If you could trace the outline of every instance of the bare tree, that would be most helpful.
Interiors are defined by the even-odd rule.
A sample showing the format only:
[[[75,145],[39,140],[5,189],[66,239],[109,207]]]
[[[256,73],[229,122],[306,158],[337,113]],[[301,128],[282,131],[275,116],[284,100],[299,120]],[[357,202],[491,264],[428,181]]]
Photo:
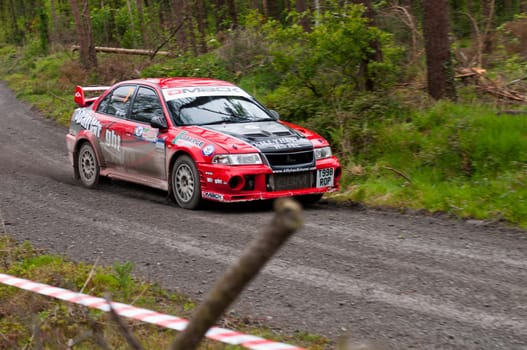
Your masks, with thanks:
[[[295,3],[296,7],[296,11],[302,16],[299,19],[299,23],[306,32],[311,30],[310,21],[309,17],[307,17],[307,12],[308,8],[306,2],[306,0],[296,0]]]
[[[448,0],[423,0],[423,27],[425,43],[427,74],[427,85],[429,95],[436,99],[442,99],[446,98],[456,100],[456,94],[454,82],[454,75],[451,55],[449,35],[450,24],[449,19],[448,5]]]
[[[204,1],[202,0],[195,0],[194,5],[195,5],[194,10],[195,15],[195,19],[197,23],[197,27],[199,35],[198,38],[198,43],[197,47],[198,49],[198,53],[202,54],[207,52],[206,37],[206,26],[207,16]]]
[[[84,68],[89,69],[97,67],[97,60],[94,42],[91,27],[89,8],[88,4],[88,0],[81,0],[81,9],[79,9],[79,5],[77,0],[70,0],[71,7],[75,22],[80,48],[80,61]]]
[[[407,26],[411,33],[412,47],[410,57],[410,64],[414,64],[417,60],[420,54],[419,51],[420,43],[422,38],[422,34],[420,32],[415,19],[410,9],[404,6],[398,5],[394,5],[392,8],[393,10],[404,25]]]
[[[238,16],[234,0],[226,0],[227,5],[228,9],[229,15],[232,21],[232,27],[233,29],[238,27],[239,23],[238,22]]]
[[[280,16],[281,9],[277,0],[263,0],[263,11],[266,18],[269,18],[278,19]]]
[[[142,41],[143,47],[149,47],[149,43],[147,39],[144,21],[143,0],[136,0],[136,5],[138,13],[138,17],[140,30],[141,31]]]
[[[368,68],[370,62],[381,62],[383,58],[380,41],[376,40],[371,40],[370,45],[371,51],[365,54],[360,66],[360,73],[363,78],[363,84],[362,88],[368,91],[372,91],[376,88],[373,80],[369,73]],[[368,19],[370,26],[376,26],[375,13],[371,0],[353,0],[353,2],[359,4],[363,4],[365,8],[364,16]]]
[[[263,228],[261,232],[244,250],[237,262],[231,265],[215,285],[206,298],[195,311],[191,320],[184,331],[177,336],[171,347],[172,350],[187,350],[196,349],[206,332],[217,320],[231,303],[235,300],[245,287],[257,274],[294,232],[303,226],[303,222],[301,206],[296,202],[287,198],[280,198],[275,203],[275,216],[269,226]]]
[[[174,0],[173,3],[174,10],[176,23],[182,23],[181,29],[177,32],[176,37],[177,44],[182,48],[182,52],[188,50],[188,39],[187,35],[189,31],[188,25],[186,25],[188,21],[184,20],[188,14],[187,10],[188,10],[187,0]]]

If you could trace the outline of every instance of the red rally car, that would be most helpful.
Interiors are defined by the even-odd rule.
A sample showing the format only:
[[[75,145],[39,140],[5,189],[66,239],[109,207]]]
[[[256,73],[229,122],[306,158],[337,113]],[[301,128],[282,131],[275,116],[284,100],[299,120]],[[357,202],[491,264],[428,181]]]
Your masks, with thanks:
[[[337,191],[342,168],[326,140],[310,130],[279,120],[277,113],[264,107],[250,95],[235,85],[224,81],[202,78],[157,78],[124,81],[109,87],[76,87],[74,100],[80,107],[73,112],[66,140],[69,156],[76,177],[88,188],[95,187],[102,176],[134,182],[168,191],[182,208],[196,209],[203,200],[230,202],[269,199],[286,196],[294,196],[306,202],[316,202],[326,192]],[[85,98],[86,91],[104,91],[99,97]]]

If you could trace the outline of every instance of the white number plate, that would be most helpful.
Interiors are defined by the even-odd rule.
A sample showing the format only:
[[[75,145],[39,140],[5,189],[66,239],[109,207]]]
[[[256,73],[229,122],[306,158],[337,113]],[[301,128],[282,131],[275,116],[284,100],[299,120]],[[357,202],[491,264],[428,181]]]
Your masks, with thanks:
[[[333,186],[334,182],[334,169],[332,168],[325,168],[323,169],[318,169],[317,172],[317,179],[316,184],[317,188],[331,186]]]

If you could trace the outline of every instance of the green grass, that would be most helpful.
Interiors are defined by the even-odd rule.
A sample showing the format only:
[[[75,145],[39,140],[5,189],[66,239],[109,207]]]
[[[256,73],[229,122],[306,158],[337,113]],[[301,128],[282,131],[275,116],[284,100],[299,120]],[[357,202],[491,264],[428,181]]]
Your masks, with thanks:
[[[432,109],[416,112],[407,118],[410,122],[387,121],[378,126],[376,139],[368,152],[356,157],[352,162],[364,166],[365,172],[356,177],[348,171],[344,183],[348,186],[346,194],[342,197],[363,202],[369,205],[425,209],[431,212],[445,212],[461,218],[472,218],[507,221],[527,228],[527,138],[527,119],[515,116],[499,116],[489,107],[473,105],[458,105],[450,103],[438,103]],[[405,174],[409,181],[399,174]]]

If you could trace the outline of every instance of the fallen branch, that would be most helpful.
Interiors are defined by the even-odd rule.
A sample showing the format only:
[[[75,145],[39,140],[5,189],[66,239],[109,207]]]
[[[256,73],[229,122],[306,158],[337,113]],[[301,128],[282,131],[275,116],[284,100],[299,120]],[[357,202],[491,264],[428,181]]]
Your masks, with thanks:
[[[474,83],[477,89],[501,99],[505,99],[517,102],[527,102],[527,95],[509,87],[511,85],[527,79],[527,77],[516,79],[508,83],[502,83],[498,81],[492,80],[485,76],[486,70],[482,68],[475,67],[469,68],[465,68],[457,68],[455,77],[463,79],[466,78],[474,77]]]
[[[269,226],[265,227],[262,231],[246,248],[237,262],[229,268],[215,285],[203,303],[197,308],[185,330],[177,336],[171,347],[172,350],[192,350],[196,349],[207,331],[219,318],[231,303],[235,300],[245,287],[258,273],[276,252],[294,232],[303,226],[303,221],[301,213],[301,206],[295,201],[286,198],[282,198],[275,201],[275,216]]]
[[[124,48],[106,47],[98,47],[94,47],[96,52],[114,53],[119,54],[140,55],[144,55],[152,57],[157,54],[160,55],[170,55],[170,51],[160,51],[140,49],[128,49]],[[80,45],[73,45],[71,48],[72,51],[76,51],[80,49]]]
[[[411,179],[407,175],[400,171],[394,168],[386,166],[381,166],[382,169],[390,170],[391,171],[403,178],[409,183],[411,184],[412,183]]]

